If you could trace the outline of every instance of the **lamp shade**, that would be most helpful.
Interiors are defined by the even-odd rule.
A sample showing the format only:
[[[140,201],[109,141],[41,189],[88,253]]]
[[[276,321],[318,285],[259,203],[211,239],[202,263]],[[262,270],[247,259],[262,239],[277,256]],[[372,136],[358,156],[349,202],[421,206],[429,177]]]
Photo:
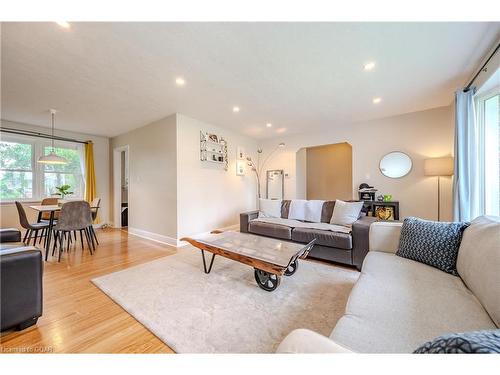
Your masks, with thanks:
[[[439,158],[435,158],[427,159],[424,162],[424,172],[426,176],[452,176],[454,168],[454,161],[453,157],[443,157]]]

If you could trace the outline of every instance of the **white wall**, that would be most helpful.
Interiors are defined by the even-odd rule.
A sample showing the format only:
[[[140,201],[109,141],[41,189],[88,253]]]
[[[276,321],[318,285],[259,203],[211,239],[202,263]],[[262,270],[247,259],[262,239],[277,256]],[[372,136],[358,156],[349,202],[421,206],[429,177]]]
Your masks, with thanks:
[[[109,188],[109,138],[80,133],[56,130],[56,135],[83,141],[91,140],[94,145],[94,153],[97,195],[101,198],[101,208],[99,211],[100,223],[107,223],[109,220],[110,201]],[[20,227],[19,223],[17,210],[14,204],[1,204],[1,227]],[[50,133],[50,129],[43,127],[1,120],[2,127],[6,127],[24,130],[35,131],[45,133]],[[29,215],[30,219],[34,221],[36,218],[36,214],[26,206],[34,203],[25,204],[27,214]]]
[[[254,174],[248,167],[244,176],[236,176],[236,155],[238,146],[242,146],[253,159],[256,155],[257,142],[251,138],[243,136],[229,130],[178,114],[177,119],[177,207],[178,239],[183,236],[206,232],[215,229],[239,224],[239,213],[256,208],[256,192],[257,186]],[[213,133],[225,138],[228,143],[229,166],[226,172],[221,165],[200,161],[200,131]]]
[[[128,200],[128,224],[129,232],[146,236],[168,243],[176,244],[177,230],[177,224],[176,217],[177,213],[176,168],[176,116],[175,114],[132,131],[112,138],[110,152],[111,156],[116,147],[129,146],[129,177]],[[110,173],[109,178],[112,186],[113,177]],[[113,217],[113,221],[119,219]]]
[[[286,142],[284,150],[277,152],[266,165],[265,169],[283,169],[290,175],[285,180],[285,199],[296,198],[303,189],[300,185],[297,191],[296,167],[297,159],[296,153],[300,148],[342,142],[350,142],[353,150],[353,198],[357,199],[357,189],[360,183],[366,182],[379,189],[378,194],[392,194],[394,200],[400,200],[400,217],[415,216],[431,219],[437,219],[437,178],[424,176],[423,163],[425,158],[445,156],[453,154],[454,131],[453,106],[449,106],[371,121],[336,127],[329,131],[280,137],[263,142],[264,155],[273,149],[278,142]],[[378,167],[379,160],[385,153],[396,150],[408,153],[413,160],[413,169],[409,175],[400,179],[390,179],[381,174]],[[441,220],[448,220],[452,218],[451,178],[445,176],[441,181]]]

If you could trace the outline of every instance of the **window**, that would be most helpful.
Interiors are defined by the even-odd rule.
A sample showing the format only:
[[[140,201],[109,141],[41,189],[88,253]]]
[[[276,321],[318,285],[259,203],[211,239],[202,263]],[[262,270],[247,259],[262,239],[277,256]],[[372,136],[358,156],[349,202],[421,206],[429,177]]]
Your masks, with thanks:
[[[33,198],[33,145],[29,143],[8,142],[3,140],[0,143],[0,200],[13,200]]]
[[[56,191],[55,187],[66,184],[70,185],[74,197],[83,197],[84,193],[84,182],[80,162],[80,152],[75,148],[64,148],[56,147],[54,152],[58,155],[63,157],[68,160],[68,164],[43,164],[43,193],[45,197],[55,193]],[[45,146],[44,151],[45,155],[49,154],[52,149],[50,146]]]
[[[497,87],[484,94],[479,96],[476,101],[477,119],[481,135],[484,145],[484,186],[482,187],[484,199],[484,212],[488,215],[500,215],[500,87]]]
[[[56,142],[55,153],[68,159],[68,164],[58,165],[36,163],[42,153],[47,154],[51,151],[50,141],[31,137],[6,135],[2,134],[2,138],[0,142],[0,201],[27,200],[40,200],[56,193],[55,187],[65,184],[70,185],[73,193],[69,198],[83,199],[84,193],[84,177],[82,168],[83,150],[82,145],[69,142]]]

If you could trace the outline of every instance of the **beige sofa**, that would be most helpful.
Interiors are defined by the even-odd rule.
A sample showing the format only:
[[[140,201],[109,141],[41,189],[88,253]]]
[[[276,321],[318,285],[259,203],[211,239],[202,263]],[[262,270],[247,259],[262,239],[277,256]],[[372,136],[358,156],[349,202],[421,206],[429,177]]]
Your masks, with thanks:
[[[350,352],[373,353],[410,353],[427,341],[447,333],[500,328],[500,218],[484,216],[474,220],[464,233],[458,256],[457,267],[460,278],[421,263],[395,256],[399,241],[401,223],[381,222],[372,224],[370,231],[370,250],[363,263],[361,274],[349,297],[345,314],[339,321],[328,338],[311,331],[303,329],[292,331],[280,344],[277,351],[283,353],[333,353]]]

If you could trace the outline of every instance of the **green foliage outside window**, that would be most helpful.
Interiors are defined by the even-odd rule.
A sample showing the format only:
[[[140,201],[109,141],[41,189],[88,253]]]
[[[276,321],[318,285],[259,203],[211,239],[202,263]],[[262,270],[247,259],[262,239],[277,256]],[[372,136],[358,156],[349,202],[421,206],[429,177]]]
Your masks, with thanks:
[[[68,164],[55,165],[53,164],[45,164],[41,165],[33,161],[35,150],[34,146],[29,143],[7,142],[2,140],[0,143],[0,200],[7,200],[39,198],[53,195],[58,193],[56,186],[70,185],[74,193],[72,197],[82,197],[84,186],[80,162],[80,155],[78,149],[66,148],[55,148],[55,153],[60,156],[64,157],[68,162]],[[43,152],[46,155],[51,152],[52,148],[44,145]]]
[[[28,198],[32,198],[32,174],[31,170],[32,158],[32,144],[26,144],[7,142],[0,142],[0,199],[4,200]]]
[[[65,158],[68,162],[68,164],[44,164],[44,192],[47,196],[60,193],[57,188],[59,186],[68,185],[72,187],[72,196],[83,196],[82,185],[82,181],[79,152],[75,149],[61,148],[56,147],[54,150],[57,155]],[[45,147],[44,150],[45,155],[49,154],[52,150],[52,147]]]

